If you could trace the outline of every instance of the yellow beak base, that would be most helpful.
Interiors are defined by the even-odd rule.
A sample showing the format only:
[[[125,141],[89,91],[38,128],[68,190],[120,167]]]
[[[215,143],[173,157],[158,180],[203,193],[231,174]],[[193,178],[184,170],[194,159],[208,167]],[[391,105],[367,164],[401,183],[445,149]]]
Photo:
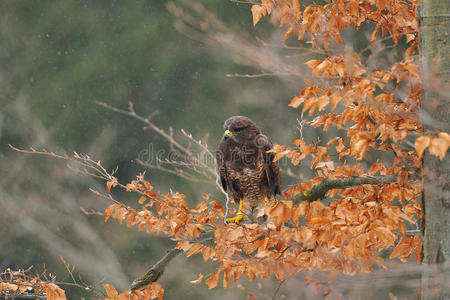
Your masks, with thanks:
[[[225,131],[225,135],[230,137],[235,136],[235,133],[233,133],[229,130],[228,129]]]

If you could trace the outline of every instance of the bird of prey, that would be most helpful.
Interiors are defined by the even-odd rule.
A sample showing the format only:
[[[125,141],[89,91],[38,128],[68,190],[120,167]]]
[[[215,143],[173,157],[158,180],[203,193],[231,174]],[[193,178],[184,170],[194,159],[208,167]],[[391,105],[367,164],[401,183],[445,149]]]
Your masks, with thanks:
[[[237,215],[235,217],[227,219],[227,222],[233,222],[238,223],[242,220],[246,220],[243,214],[244,205],[252,211],[256,207],[263,203],[266,205],[271,202],[276,200],[276,195],[281,193],[281,185],[280,170],[278,164],[273,161],[275,154],[266,152],[274,147],[268,136],[263,135],[257,125],[247,117],[241,116],[234,116],[227,119],[224,124],[225,133],[219,144],[216,156],[218,168],[222,185],[224,189],[229,191],[235,202],[239,202],[239,207]]]

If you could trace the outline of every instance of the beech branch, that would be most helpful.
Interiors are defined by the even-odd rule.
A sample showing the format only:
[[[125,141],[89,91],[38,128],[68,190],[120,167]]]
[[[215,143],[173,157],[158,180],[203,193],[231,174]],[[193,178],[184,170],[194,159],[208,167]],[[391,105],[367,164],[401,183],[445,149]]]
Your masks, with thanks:
[[[148,270],[146,274],[139,278],[134,280],[130,286],[130,290],[136,290],[146,286],[151,283],[156,281],[160,278],[169,262],[184,251],[180,249],[174,248],[169,250],[168,250],[166,254],[156,263]]]
[[[334,189],[343,189],[355,187],[359,185],[366,184],[382,184],[389,183],[397,181],[397,174],[385,176],[356,177],[356,176],[346,179],[323,179],[322,182],[312,187],[311,190],[302,192],[292,197],[290,200],[292,200],[296,203],[304,201],[308,201],[310,202],[318,200],[323,199],[328,191]]]

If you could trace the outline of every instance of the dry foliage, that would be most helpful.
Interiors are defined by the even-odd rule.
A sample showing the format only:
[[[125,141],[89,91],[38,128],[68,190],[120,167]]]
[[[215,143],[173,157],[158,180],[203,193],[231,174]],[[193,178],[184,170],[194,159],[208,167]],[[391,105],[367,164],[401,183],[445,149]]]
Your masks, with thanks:
[[[50,278],[46,276],[45,272],[42,274],[38,274],[34,276],[29,275],[31,268],[24,270],[15,271],[8,269],[0,273],[0,297],[3,299],[27,298],[38,299],[59,300],[66,299],[65,291],[57,285],[55,278],[50,273]]]
[[[421,81],[413,54],[418,45],[417,0],[404,1],[392,0],[329,0],[327,4],[302,6],[298,0],[261,0],[251,6],[255,26],[265,16],[270,16],[286,29],[285,38],[295,37],[299,40],[308,39],[312,48],[327,49],[331,43],[341,43],[341,30],[350,26],[358,28],[365,23],[376,23],[371,42],[387,35],[396,43],[405,35],[408,46],[401,61],[384,70],[369,68],[357,52],[346,52],[308,61],[306,65],[311,68],[313,80],[306,82],[307,86],[288,105],[314,118],[308,123],[314,127],[345,129],[346,136],[325,141],[325,146],[306,143],[301,137],[295,140],[292,147],[275,145],[276,160],[287,156],[295,166],[308,156],[312,157],[310,168],[321,170],[316,177],[288,188],[284,193],[287,200],[262,209],[259,214],[268,216],[264,223],[224,224],[225,209],[221,203],[207,196],[194,207],[190,209],[182,193],[159,194],[154,192],[151,184],[142,173],[131,183],[123,185],[112,174],[102,173],[100,177],[106,180],[108,192],[118,186],[138,194],[138,209],[116,202],[105,209],[105,221],[111,218],[129,227],[137,226],[138,230],[164,235],[177,242],[176,248],[181,249],[189,256],[200,254],[205,261],[211,260],[220,263],[216,273],[204,280],[209,288],[217,287],[221,278],[223,288],[227,288],[231,280],[235,282],[244,274],[251,280],[275,275],[280,282],[302,270],[319,270],[340,271],[345,273],[370,272],[375,264],[384,266],[380,251],[392,248],[390,258],[407,261],[412,254],[420,263],[422,243],[418,236],[407,232],[407,225],[416,223],[422,215],[419,199],[422,189],[417,173],[421,166],[422,153],[428,148],[430,153],[443,159],[450,144],[450,135],[444,132],[423,132],[420,121]],[[325,179],[347,179],[357,176],[386,176],[397,174],[397,182],[381,184],[366,184],[351,188],[329,190],[326,196],[335,198],[329,206],[318,201],[297,203],[289,199],[300,193],[306,193]],[[138,299],[163,298],[164,290],[160,284],[154,282],[144,288],[119,294],[111,285],[104,284],[108,299]],[[366,168],[359,162],[366,159],[369,151],[392,151],[395,157],[388,166],[378,161]],[[328,154],[330,148],[338,152],[338,160],[333,162]],[[47,293],[60,293],[49,284],[42,287],[48,289]],[[18,285],[2,285],[2,289],[20,289]],[[197,284],[204,281],[201,273],[192,283]],[[406,93],[398,95],[396,89],[401,89]],[[356,161],[352,165],[345,161]]]
[[[290,102],[289,106],[299,109],[310,116],[318,112],[309,125],[327,130],[332,126],[346,130],[346,138],[337,137],[327,141],[326,146],[309,145],[301,138],[294,141],[295,147],[275,146],[276,160],[287,155],[295,166],[308,156],[312,156],[311,168],[321,170],[320,175],[306,182],[301,182],[284,192],[287,200],[299,193],[306,193],[324,179],[348,179],[354,176],[397,175],[397,182],[375,185],[363,185],[343,190],[330,190],[327,195],[337,199],[327,206],[318,201],[295,204],[290,200],[279,202],[275,207],[262,209],[259,215],[267,215],[267,221],[262,224],[254,223],[239,225],[222,223],[224,209],[220,203],[207,197],[193,209],[189,209],[182,194],[154,195],[150,184],[141,176],[127,186],[127,190],[143,193],[139,200],[143,207],[138,210],[118,204],[110,205],[105,214],[107,218],[112,217],[128,226],[137,225],[139,230],[165,234],[178,242],[176,247],[185,251],[187,255],[202,254],[204,261],[211,260],[221,262],[217,272],[204,281],[210,289],[216,287],[222,277],[222,287],[227,288],[231,280],[236,281],[242,276],[266,278],[274,274],[280,282],[302,270],[337,270],[348,274],[371,271],[375,262],[383,266],[383,260],[379,255],[380,251],[393,247],[390,257],[406,261],[413,252],[420,263],[422,245],[419,236],[408,235],[406,228],[407,222],[412,224],[423,215],[418,200],[422,189],[417,177],[423,151],[428,147],[431,154],[443,158],[449,146],[449,135],[443,132],[423,133],[420,118],[421,81],[417,63],[412,56],[418,44],[417,34],[418,26],[416,17],[417,1],[357,1],[330,1],[325,5],[310,5],[303,8],[298,0],[264,0],[251,6],[255,26],[265,16],[270,15],[286,28],[285,39],[294,34],[299,40],[308,38],[313,48],[327,49],[330,42],[341,43],[340,30],[350,26],[358,28],[365,22],[377,23],[370,40],[375,41],[380,31],[382,37],[388,34],[396,44],[404,34],[409,45],[402,60],[385,70],[367,68],[358,53],[348,52],[328,56],[306,62],[317,81],[308,81],[305,89]],[[351,165],[342,162],[349,157],[361,162],[369,151],[393,151],[395,157],[389,166],[377,161],[366,170],[358,163]],[[336,167],[327,153],[332,146],[338,153],[340,164]],[[401,86],[407,92],[405,97],[398,96],[394,91]],[[404,149],[411,137],[415,139],[414,148]],[[192,283],[199,283],[204,279],[201,274]]]

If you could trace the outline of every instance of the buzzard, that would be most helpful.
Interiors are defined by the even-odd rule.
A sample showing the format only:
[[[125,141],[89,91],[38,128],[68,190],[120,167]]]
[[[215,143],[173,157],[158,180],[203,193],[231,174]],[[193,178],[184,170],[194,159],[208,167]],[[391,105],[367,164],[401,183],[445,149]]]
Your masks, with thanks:
[[[260,129],[248,117],[240,116],[234,116],[227,119],[224,124],[225,133],[219,144],[217,154],[217,163],[221,181],[223,188],[230,192],[235,202],[239,202],[239,207],[237,215],[235,217],[227,219],[227,222],[233,222],[238,223],[242,220],[246,219],[243,214],[243,208],[252,210],[263,202],[266,205],[270,202],[274,201],[277,194],[281,194],[281,187],[280,170],[278,164],[273,161],[274,154],[266,152],[273,148],[273,144],[268,137],[262,134]]]

